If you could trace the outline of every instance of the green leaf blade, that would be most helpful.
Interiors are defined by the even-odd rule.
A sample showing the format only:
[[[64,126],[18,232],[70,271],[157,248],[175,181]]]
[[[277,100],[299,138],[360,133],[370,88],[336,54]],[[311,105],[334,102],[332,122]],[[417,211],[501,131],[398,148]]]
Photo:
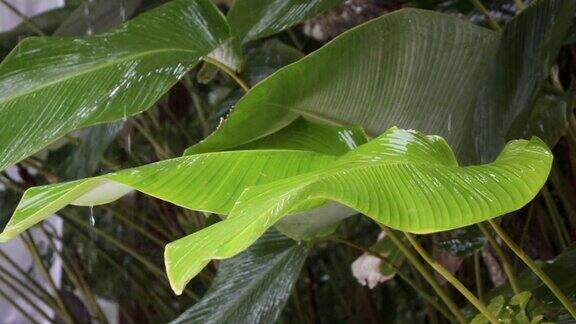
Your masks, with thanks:
[[[202,300],[186,311],[171,323],[220,323],[231,322],[254,323],[271,323],[275,322],[290,294],[293,285],[307,256],[307,250],[306,246],[289,239],[274,230],[269,230],[253,245],[243,253],[229,260],[223,261],[218,268],[218,273],[209,290]]]
[[[343,0],[240,0],[234,1],[234,3],[227,16],[229,22],[235,35],[242,43],[272,35],[281,31],[303,20],[308,19],[329,8],[343,2]]]
[[[208,54],[229,36],[228,28],[222,16],[210,1],[177,0],[142,15],[119,28],[108,33],[92,37],[76,38],[29,38],[20,43],[0,65],[0,119],[4,122],[0,131],[0,170],[32,154],[72,130],[100,123],[115,121],[140,112],[148,108],[203,56]]]
[[[231,148],[275,132],[301,116],[333,123],[361,125],[372,137],[395,125],[444,136],[460,156],[470,161],[473,150],[468,134],[473,115],[474,102],[484,69],[495,54],[498,39],[498,35],[488,30],[465,22],[457,18],[421,10],[403,9],[376,19],[350,30],[307,57],[280,70],[250,90],[238,103],[228,119],[215,133],[189,150],[190,154]]]
[[[416,132],[393,128],[377,138],[344,155],[323,169],[258,186],[247,188],[237,201],[228,218],[221,222],[167,245],[165,255],[168,277],[175,292],[180,293],[188,281],[211,259],[222,259],[230,257],[245,249],[271,226],[287,214],[293,213],[308,203],[327,200],[338,202],[356,210],[387,226],[404,231],[416,233],[429,233],[461,227],[486,220],[520,208],[530,201],[544,184],[551,169],[552,155],[546,144],[537,139],[511,141],[493,163],[479,166],[457,166],[453,154],[445,155],[449,150],[447,143],[437,136],[425,136]]]
[[[547,78],[551,67],[555,60],[564,38],[568,33],[572,18],[576,12],[576,2],[568,0],[535,1],[504,27],[497,53],[493,59],[490,66],[486,67],[487,73],[476,102],[472,131],[476,152],[483,163],[494,158],[506,143],[506,137],[515,119],[524,114],[530,114],[531,110],[536,109],[537,102]],[[551,135],[558,130],[553,129],[548,131]],[[539,135],[531,130],[529,135]]]
[[[53,185],[32,188],[26,191],[18,207],[5,229],[0,235],[0,242],[9,240],[27,228],[50,216],[67,205],[92,206],[111,202],[134,190],[153,196],[186,208],[228,215],[239,195],[248,187],[261,184],[323,168],[336,157],[303,151],[277,150],[255,150],[212,153],[178,158],[151,164],[102,176]]]

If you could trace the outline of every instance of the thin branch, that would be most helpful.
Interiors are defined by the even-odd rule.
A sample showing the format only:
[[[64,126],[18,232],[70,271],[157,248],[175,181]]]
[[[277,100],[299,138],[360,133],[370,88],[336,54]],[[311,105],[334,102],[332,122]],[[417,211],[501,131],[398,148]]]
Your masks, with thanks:
[[[486,17],[487,21],[490,26],[494,31],[501,32],[501,28],[497,22],[493,20],[487,8],[482,4],[480,0],[470,0],[474,7],[479,11]]]
[[[209,57],[204,57],[203,60],[208,63],[212,64],[218,68],[226,74],[232,79],[246,92],[250,91],[250,87],[247,82],[246,82],[238,75],[234,71],[224,64],[216,60]]]
[[[482,223],[477,223],[478,227],[489,242],[493,249],[495,251],[499,258],[505,273],[515,295],[519,294],[521,292],[509,258],[506,255],[503,250],[490,233],[487,227]]]
[[[0,4],[1,3],[16,15],[23,20],[24,23],[35,33],[40,36],[46,36],[46,35],[36,23],[30,19],[27,15],[23,14],[20,10],[5,0],[0,0]]]
[[[552,292],[572,316],[576,320],[576,307],[562,291],[538,265],[514,242],[495,220],[492,219],[488,221],[495,231],[510,248],[542,281]]]
[[[449,282],[472,304],[492,323],[499,324],[498,320],[486,306],[483,302],[482,302],[472,293],[454,276],[446,269],[429,255],[419,243],[413,235],[405,232],[404,234],[414,248],[427,263],[437,272],[441,275]]]
[[[381,225],[381,228],[405,256],[408,260],[433,289],[436,293],[444,302],[455,316],[458,322],[463,323],[467,323],[466,317],[462,313],[459,308],[442,287],[438,283],[432,275],[426,268],[422,262],[413,254],[393,231],[385,226]]]

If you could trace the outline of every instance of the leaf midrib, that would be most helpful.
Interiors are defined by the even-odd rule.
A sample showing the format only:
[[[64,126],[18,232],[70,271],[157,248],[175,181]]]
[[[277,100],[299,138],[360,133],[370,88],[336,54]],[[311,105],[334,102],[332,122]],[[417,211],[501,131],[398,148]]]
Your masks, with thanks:
[[[109,61],[105,61],[105,63],[95,65],[89,68],[76,73],[65,74],[64,76],[55,79],[51,81],[23,92],[8,97],[4,100],[0,100],[0,105],[3,105],[18,98],[28,95],[32,93],[40,90],[71,79],[87,74],[91,72],[128,61],[147,56],[161,53],[166,52],[174,52],[197,53],[194,51],[186,49],[181,49],[169,48],[167,49],[153,50],[141,52],[135,55],[128,55],[115,60]]]

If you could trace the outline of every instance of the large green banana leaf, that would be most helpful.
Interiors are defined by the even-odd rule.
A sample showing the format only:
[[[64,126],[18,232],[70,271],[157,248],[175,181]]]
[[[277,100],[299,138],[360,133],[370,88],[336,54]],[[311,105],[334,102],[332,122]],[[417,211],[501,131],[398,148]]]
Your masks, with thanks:
[[[245,251],[237,256],[221,263],[218,268],[218,273],[203,299],[179,316],[173,323],[275,323],[285,303],[290,295],[294,283],[307,256],[307,245],[298,243],[271,229],[264,234],[257,242]]]
[[[271,226],[284,216],[321,201],[328,200],[335,201],[353,208],[382,224],[399,230],[417,233],[426,233],[451,229],[483,221],[520,208],[534,197],[545,182],[551,167],[552,155],[546,145],[538,139],[510,141],[495,161],[487,165],[459,167],[453,153],[445,141],[437,136],[426,136],[416,132],[392,128],[377,138],[338,158],[320,170],[253,187],[247,188],[236,202],[227,219],[167,245],[165,252],[165,262],[170,283],[176,293],[181,293],[186,283],[193,277],[212,259],[223,259],[231,257],[248,247]]]
[[[97,177],[34,188],[27,190],[10,221],[0,236],[0,241],[6,241],[69,204],[84,206],[91,206],[111,202],[134,190],[168,201],[186,208],[227,215],[244,189],[250,186],[262,184],[322,168],[342,154],[365,142],[364,132],[356,127],[344,128],[313,124],[304,120],[300,120],[269,139],[265,138],[246,146],[245,150],[212,153],[181,157]],[[323,143],[322,154],[308,151]],[[305,229],[290,232],[297,237],[299,232],[306,233]]]
[[[551,166],[552,154],[540,139],[512,141],[494,163],[481,166],[459,167],[451,150],[442,138],[393,128],[377,138],[339,157],[300,150],[265,150],[216,152],[183,157],[89,179],[29,189],[0,237],[0,241],[7,240],[70,203],[85,206],[107,203],[134,189],[187,208],[230,215],[226,220],[168,245],[166,251],[167,272],[174,290],[180,293],[186,283],[210,260],[231,257],[249,246],[267,229],[287,214],[302,212],[321,205],[327,200],[335,201],[359,211],[388,226],[406,231],[421,233],[445,230],[478,222],[519,208],[533,198],[545,181]],[[302,127],[297,123],[286,129]]]
[[[505,144],[507,135],[514,121],[519,117],[524,118],[537,108],[542,86],[548,77],[549,69],[556,60],[557,54],[571,25],[571,20],[576,12],[576,1],[570,0],[540,0],[533,3],[505,26],[503,30],[497,55],[488,70],[488,76],[482,85],[478,87],[479,94],[472,128],[476,150],[482,161],[488,161],[494,158]],[[534,123],[539,126],[531,127],[537,131],[540,127],[539,123]],[[558,131],[554,129],[550,129],[551,134]],[[564,127],[561,122],[556,127]],[[527,120],[518,120],[519,124]],[[539,135],[535,132],[529,135]]]
[[[29,38],[20,43],[0,65],[0,170],[34,153],[71,130],[99,123],[114,121],[148,108],[184,74],[201,59],[229,37],[229,29],[225,20],[210,0],[175,0],[138,17],[119,28],[108,33],[92,37],[74,38]]]
[[[102,176],[58,184],[32,188],[26,191],[13,216],[0,236],[0,241],[6,241],[69,204],[81,206],[90,206],[108,203],[121,197],[133,189],[186,208],[222,214],[228,214],[237,198],[246,187],[261,184],[325,167],[334,157],[304,151],[282,150],[254,150],[210,153],[167,160]]]
[[[381,17],[348,31],[320,49],[298,62],[285,67],[257,85],[240,100],[226,122],[213,134],[204,141],[188,150],[187,154],[229,149],[277,131],[301,115],[321,120],[341,123],[360,124],[374,137],[393,125],[443,135],[462,157],[474,150],[468,135],[473,112],[474,102],[478,89],[483,86],[481,76],[489,60],[494,56],[498,40],[497,34],[452,16],[417,9],[405,9]]]
[[[233,33],[240,43],[246,42],[275,34],[298,23],[303,20],[311,18],[321,12],[333,6],[343,2],[343,0],[236,0],[227,15],[227,18]]]

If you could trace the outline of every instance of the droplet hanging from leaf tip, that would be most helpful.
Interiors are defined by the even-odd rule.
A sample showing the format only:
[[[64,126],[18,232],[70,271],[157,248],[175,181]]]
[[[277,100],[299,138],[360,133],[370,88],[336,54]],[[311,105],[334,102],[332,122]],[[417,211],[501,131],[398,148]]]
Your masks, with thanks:
[[[90,210],[89,217],[89,221],[91,226],[95,226],[95,220],[94,215],[93,206],[90,206],[89,209]]]

